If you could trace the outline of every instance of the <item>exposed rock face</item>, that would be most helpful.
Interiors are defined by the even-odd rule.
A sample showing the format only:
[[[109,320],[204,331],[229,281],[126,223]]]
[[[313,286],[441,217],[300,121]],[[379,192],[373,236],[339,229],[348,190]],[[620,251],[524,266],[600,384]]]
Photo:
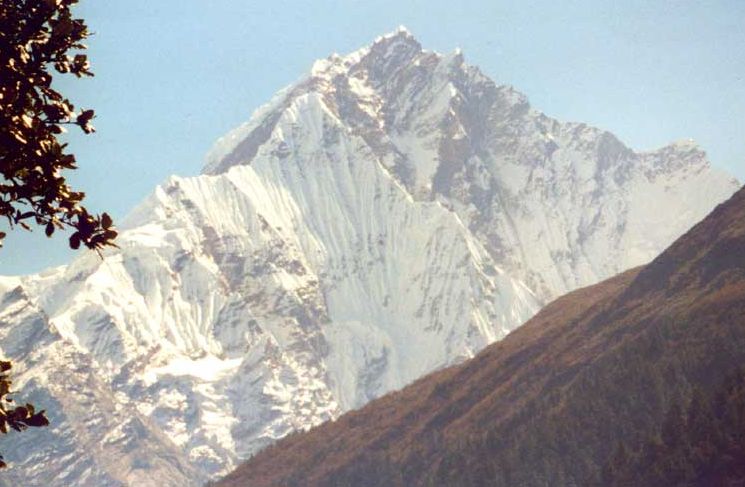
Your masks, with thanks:
[[[650,259],[738,187],[736,181],[710,168],[701,150],[682,142],[653,153],[636,154],[608,133],[579,124],[562,124],[532,109],[522,95],[485,77],[458,54],[445,56],[426,51],[405,31],[398,31],[349,56],[317,61],[308,77],[285,90],[215,146],[202,176],[168,179],[126,219],[118,245],[103,261],[91,254],[36,276],[3,279],[0,352],[17,362],[19,386],[43,404],[59,404],[52,428],[24,435],[44,448],[29,448],[0,438],[0,450],[13,465],[0,480],[44,485],[192,485],[230,470],[237,462],[288,433],[318,424],[437,369],[467,358],[527,320],[548,299]],[[33,468],[40,460],[56,467]],[[44,338],[30,344],[29,333]],[[83,408],[98,419],[87,420]]]

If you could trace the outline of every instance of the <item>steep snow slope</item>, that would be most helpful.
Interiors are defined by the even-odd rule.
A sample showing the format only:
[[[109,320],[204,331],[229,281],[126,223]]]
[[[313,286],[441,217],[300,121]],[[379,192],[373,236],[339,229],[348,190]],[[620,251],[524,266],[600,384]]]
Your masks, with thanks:
[[[433,370],[469,357],[531,317],[546,299],[650,259],[737,187],[737,182],[710,169],[702,151],[683,142],[650,154],[635,154],[609,134],[583,125],[557,123],[529,107],[522,95],[490,81],[456,54],[445,56],[426,51],[403,29],[347,57],[334,56],[316,63],[309,75],[283,92],[215,146],[202,176],[168,179],[124,221],[118,249],[108,252],[104,261],[91,254],[40,275],[3,280],[0,352],[19,363],[18,383],[42,405],[49,404],[54,430],[23,434],[45,448],[21,446],[0,438],[0,449],[13,464],[0,481],[55,485],[188,485],[225,472],[259,448],[292,431],[318,424]],[[30,345],[29,333],[44,339]],[[55,468],[35,467],[41,460]],[[64,369],[64,380],[53,376]]]
[[[532,108],[524,96],[508,86],[497,85],[474,67],[466,64],[460,50],[447,55],[426,51],[404,28],[380,38],[371,46],[343,58],[335,55],[315,64],[310,75],[279,94],[244,125],[218,142],[204,171],[214,175],[232,166],[252,163],[259,147],[271,147],[279,154],[293,155],[293,147],[276,128],[280,115],[295,98],[316,92],[327,106],[352,132],[362,136],[372,151],[417,200],[436,200],[453,209],[503,269],[529,285],[543,301],[649,261],[693,223],[704,217],[715,203],[727,198],[740,186],[732,177],[711,168],[703,151],[690,141],[682,141],[653,152],[635,153],[611,134],[583,124],[559,122]]]
[[[17,279],[1,279],[0,287],[3,296],[0,306],[0,341],[3,355],[14,359],[14,379],[21,379],[24,398],[53,411],[53,425],[41,430],[32,429],[2,441],[2,454],[13,467],[0,477],[0,485],[16,486],[25,485],[156,485],[150,482],[160,482],[164,485],[185,485],[206,480],[204,473],[190,465],[181,452],[152,420],[132,412],[138,404],[136,398],[130,398],[112,389],[109,378],[92,356],[59,336],[46,314],[31,303]]]
[[[527,287],[503,274],[455,214],[436,202],[416,202],[374,158],[360,138],[346,133],[315,95],[295,99],[279,124],[300,148],[297,158],[281,161],[267,152],[252,166],[235,167],[222,175],[170,180],[130,215],[119,243],[121,250],[110,252],[103,261],[91,254],[50,275],[25,279],[9,293],[31,293],[59,340],[96,364],[100,375],[108,380],[112,396],[121,396],[143,421],[153,421],[200,470],[209,474],[221,473],[261,446],[294,430],[320,423],[437,368],[469,356],[525,321],[539,306]],[[158,481],[176,485],[183,480],[165,478]],[[333,132],[337,140],[321,142]],[[102,432],[111,428],[110,423],[101,423]]]
[[[737,486],[745,475],[742,459],[745,398],[745,187],[689,231],[651,263],[555,300],[513,333],[466,362],[428,375],[404,388],[306,433],[288,438],[255,456],[217,485],[221,487],[323,487],[328,486],[381,487],[443,486],[454,487],[574,486],[643,487],[676,486]]]

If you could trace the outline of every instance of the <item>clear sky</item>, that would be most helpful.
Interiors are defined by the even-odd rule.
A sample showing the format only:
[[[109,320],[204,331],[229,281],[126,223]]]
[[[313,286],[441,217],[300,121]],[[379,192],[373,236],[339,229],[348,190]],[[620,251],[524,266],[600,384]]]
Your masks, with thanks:
[[[336,52],[343,54],[368,44],[377,36],[405,25],[426,48],[446,53],[460,46],[467,60],[499,83],[511,84],[527,95],[535,107],[555,118],[585,122],[611,131],[633,149],[653,149],[676,139],[693,138],[707,151],[714,165],[745,179],[745,0],[700,0],[466,1],[415,0],[411,1],[307,0],[82,0],[76,11],[96,34],[87,43],[96,78],[83,81],[72,79],[59,85],[80,107],[96,109],[96,135],[71,137],[71,146],[78,157],[80,169],[69,178],[88,194],[89,208],[98,212],[106,210],[119,219],[170,174],[198,175],[205,155],[216,138],[247,119],[254,109],[308,70],[314,60]],[[0,252],[0,274],[28,273],[69,261],[74,253],[65,249],[63,238],[46,239],[41,230],[27,236],[12,232]]]

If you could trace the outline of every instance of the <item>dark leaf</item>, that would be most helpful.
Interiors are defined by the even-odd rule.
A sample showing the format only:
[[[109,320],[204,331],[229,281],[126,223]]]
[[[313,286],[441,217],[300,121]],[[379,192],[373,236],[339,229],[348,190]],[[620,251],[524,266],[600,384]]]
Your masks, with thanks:
[[[94,116],[94,110],[83,110],[81,114],[77,116],[76,123],[87,133],[91,133],[95,130],[90,123],[91,120]]]
[[[41,411],[38,413],[33,415],[24,421],[28,426],[35,427],[41,427],[49,425],[49,422],[45,415],[45,411]]]
[[[81,241],[80,234],[79,232],[74,232],[69,239],[69,244],[72,249],[78,249],[80,246]]]
[[[25,419],[28,415],[28,411],[24,406],[20,406],[15,409],[14,413],[14,417],[18,419],[19,420]]]
[[[104,229],[109,229],[112,225],[113,223],[111,218],[107,213],[103,213],[101,217],[101,224]]]

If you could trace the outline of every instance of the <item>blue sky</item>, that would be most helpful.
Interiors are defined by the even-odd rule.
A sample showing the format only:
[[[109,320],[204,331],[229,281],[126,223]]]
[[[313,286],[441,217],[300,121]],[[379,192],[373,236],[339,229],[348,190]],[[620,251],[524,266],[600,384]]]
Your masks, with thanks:
[[[377,36],[405,25],[427,49],[445,52],[461,47],[468,63],[477,65],[497,82],[511,84],[527,95],[533,105],[554,118],[586,122],[611,131],[634,149],[653,149],[676,139],[693,138],[707,151],[713,163],[745,181],[745,28],[745,3],[741,0],[679,1],[448,1],[428,0],[398,1],[122,0],[82,0],[76,11],[97,34],[87,42],[96,77],[89,80],[66,80],[58,85],[78,106],[95,108],[97,133],[91,136],[69,136],[81,168],[69,178],[88,194],[89,208],[121,218],[169,174],[198,175],[205,155],[215,139],[248,118],[253,109],[308,70],[314,60],[336,52],[343,54],[368,44]],[[39,230],[32,235],[12,232],[0,252],[0,274],[28,273],[69,261],[74,253],[65,249],[64,238],[46,239]]]

